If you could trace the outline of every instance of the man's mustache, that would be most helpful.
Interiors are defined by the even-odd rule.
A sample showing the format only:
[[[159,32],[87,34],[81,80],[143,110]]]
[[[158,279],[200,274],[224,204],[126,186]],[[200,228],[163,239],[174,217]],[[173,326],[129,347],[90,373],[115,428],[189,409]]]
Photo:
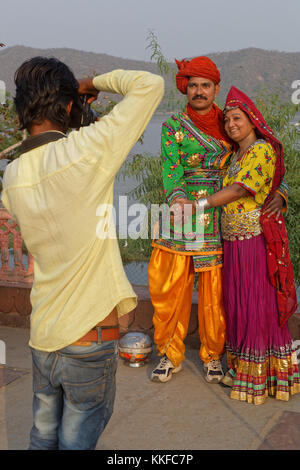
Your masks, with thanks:
[[[207,100],[207,98],[205,96],[201,95],[197,95],[193,97],[192,100],[200,99]]]

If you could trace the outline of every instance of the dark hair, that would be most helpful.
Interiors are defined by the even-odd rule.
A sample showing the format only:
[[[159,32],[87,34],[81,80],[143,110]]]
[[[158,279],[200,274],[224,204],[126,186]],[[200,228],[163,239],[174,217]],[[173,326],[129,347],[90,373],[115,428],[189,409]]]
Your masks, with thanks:
[[[55,58],[35,57],[21,64],[15,74],[16,94],[14,100],[20,123],[20,129],[29,129],[33,123],[41,124],[45,118],[49,120],[64,130],[67,130],[69,119],[66,110],[68,103],[76,98],[78,87],[78,83],[72,71],[63,63]]]

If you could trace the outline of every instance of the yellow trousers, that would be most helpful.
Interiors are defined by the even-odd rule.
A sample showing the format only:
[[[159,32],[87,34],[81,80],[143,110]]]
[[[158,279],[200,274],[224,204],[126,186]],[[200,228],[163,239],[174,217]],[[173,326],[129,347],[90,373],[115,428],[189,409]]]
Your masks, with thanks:
[[[184,341],[187,334],[192,302],[193,286],[195,275],[192,256],[187,256],[169,252],[154,247],[148,269],[150,295],[154,310],[153,322],[155,330],[154,339],[159,355],[166,354],[174,366],[178,366],[184,359],[185,348]],[[202,361],[206,363],[213,359],[219,359],[224,352],[225,342],[225,316],[222,298],[222,268],[213,268],[209,271],[199,272],[198,316],[199,332],[201,345],[199,354]]]

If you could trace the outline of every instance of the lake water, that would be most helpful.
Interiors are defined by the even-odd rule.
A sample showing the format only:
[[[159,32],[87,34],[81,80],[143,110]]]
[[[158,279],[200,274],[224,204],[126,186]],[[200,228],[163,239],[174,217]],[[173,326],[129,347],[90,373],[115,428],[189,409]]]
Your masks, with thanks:
[[[171,114],[167,115],[163,114],[153,115],[143,135],[143,143],[138,142],[132,149],[128,157],[140,153],[149,155],[149,159],[153,155],[160,155],[161,128],[162,124]],[[124,181],[123,178],[116,178],[114,189],[114,207],[116,211],[116,220],[118,233],[122,236],[122,233],[127,233],[126,227],[121,221],[119,222],[120,216],[119,218],[120,213],[128,212],[131,206],[139,201],[133,198],[127,197],[126,203],[124,201],[124,197],[139,184],[135,178],[128,178]],[[121,205],[118,205],[120,201]],[[124,221],[124,216],[122,218]]]
[[[129,155],[129,157],[135,154],[140,153],[152,155],[160,155],[161,128],[162,124],[171,114],[167,115],[162,114],[160,115],[154,115],[150,121],[143,135],[143,143],[138,142],[132,149]],[[122,179],[115,181],[115,196],[123,195],[134,188],[137,184],[136,179],[131,179],[124,182]]]
[[[170,117],[171,113],[169,114],[158,114],[153,116],[148,125],[143,135],[143,143],[138,142],[133,148],[129,155],[129,157],[137,153],[148,154],[150,159],[152,155],[160,155],[161,127],[163,122]],[[118,218],[119,210],[121,211],[126,210],[125,206],[119,205],[119,197],[126,195],[138,185],[137,181],[133,178],[127,178],[124,182],[123,179],[116,179],[114,190],[114,205],[117,216],[117,229],[120,234],[126,230],[127,234],[127,227],[118,223]],[[148,263],[137,263],[133,262],[124,266],[128,278],[131,283],[138,285],[148,285],[148,272],[147,274]],[[127,201],[127,210],[129,210],[130,206],[138,202],[138,201],[132,198],[128,198]]]

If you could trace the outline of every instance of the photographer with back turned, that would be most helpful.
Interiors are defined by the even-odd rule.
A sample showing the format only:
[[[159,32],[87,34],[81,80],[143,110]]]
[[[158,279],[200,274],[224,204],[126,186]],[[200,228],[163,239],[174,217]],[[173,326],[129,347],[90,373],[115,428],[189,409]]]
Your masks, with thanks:
[[[8,165],[4,176],[2,197],[4,205],[19,225],[27,248],[34,258],[34,281],[31,294],[32,306],[30,340],[33,364],[33,425],[30,437],[30,449],[94,449],[98,439],[112,415],[115,393],[115,375],[117,364],[117,340],[119,336],[118,318],[135,308],[137,300],[124,272],[117,240],[107,237],[98,238],[95,231],[98,223],[97,208],[100,204],[113,205],[113,185],[116,174],[131,149],[142,133],[163,96],[164,84],[162,78],[147,72],[118,70],[90,79],[76,80],[69,68],[57,59],[37,57],[25,62],[15,73],[16,92],[15,101],[21,129],[27,129],[31,136],[22,143],[21,157]],[[115,106],[111,112],[100,120],[66,134],[67,128],[88,124],[82,121],[79,110],[86,109],[79,97],[87,94],[89,103],[96,99],[99,91],[112,92],[124,95],[123,100]],[[105,230],[111,221],[106,213],[103,221]]]

